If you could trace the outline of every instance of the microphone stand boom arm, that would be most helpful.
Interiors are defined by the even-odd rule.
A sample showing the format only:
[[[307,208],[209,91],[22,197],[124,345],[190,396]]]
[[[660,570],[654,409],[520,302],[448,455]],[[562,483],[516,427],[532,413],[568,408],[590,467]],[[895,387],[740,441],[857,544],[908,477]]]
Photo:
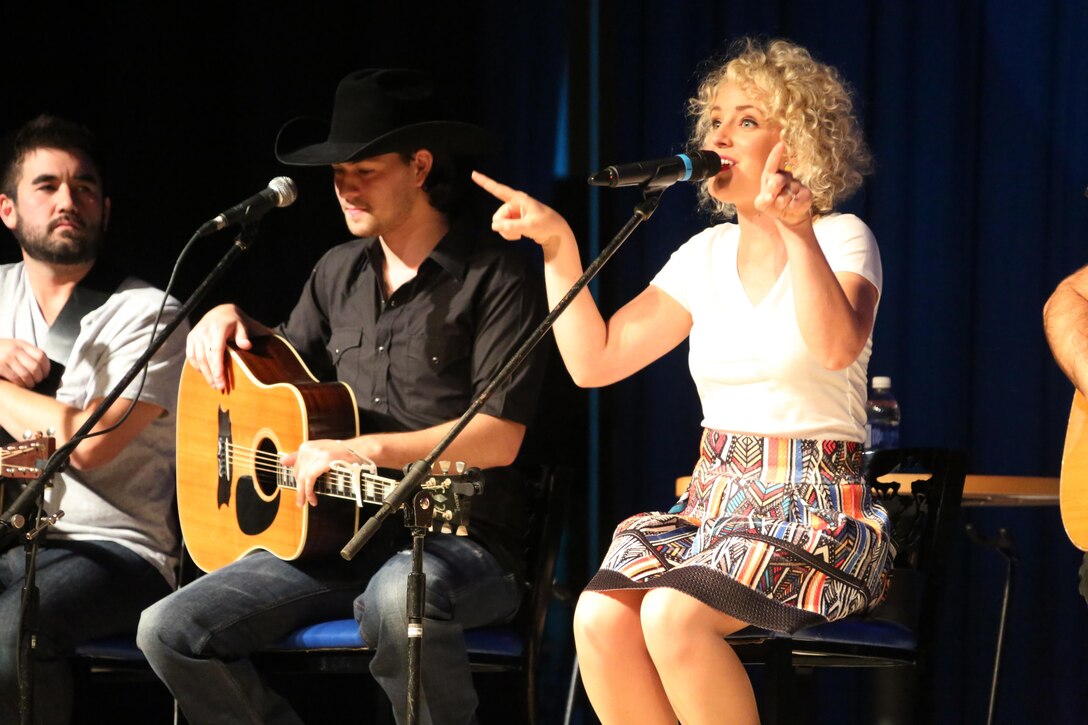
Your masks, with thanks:
[[[436,460],[468,424],[499,385],[505,383],[554,324],[556,320],[613,255],[641,222],[649,218],[656,209],[666,186],[653,187],[643,184],[643,199],[636,207],[632,216],[564,296],[522,343],[461,417],[434,447],[425,458],[410,465],[404,477],[386,496],[380,509],[362,525],[341,551],[341,557],[351,560],[377,531],[389,515],[413,499],[415,503],[406,510],[418,516],[421,509],[430,507],[419,501],[428,494],[419,488]],[[417,725],[417,705],[421,700],[421,660],[425,590],[425,578],[422,571],[423,530],[416,517],[409,517],[413,540],[411,572],[408,577],[407,600],[408,612],[407,725]]]
[[[649,187],[644,189],[642,201],[636,205],[634,213],[612,240],[589,265],[570,289],[518,348],[461,417],[434,447],[426,457],[408,466],[405,477],[387,495],[378,511],[364,523],[342,550],[340,555],[347,560],[351,560],[380,527],[385,518],[408,501],[443,452],[468,424],[497,388],[506,382],[513,373],[524,361],[532,350],[554,325],[556,320],[582,290],[595,276],[639,225],[650,217],[657,208],[662,194],[667,187]]]

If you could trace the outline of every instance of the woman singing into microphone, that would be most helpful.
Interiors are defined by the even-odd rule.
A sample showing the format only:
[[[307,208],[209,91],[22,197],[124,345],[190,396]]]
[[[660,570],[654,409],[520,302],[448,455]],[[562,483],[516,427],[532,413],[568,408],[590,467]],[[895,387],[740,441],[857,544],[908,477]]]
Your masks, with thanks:
[[[870,161],[854,117],[849,94],[835,70],[814,60],[805,49],[781,40],[764,45],[746,39],[730,59],[707,74],[689,105],[694,122],[692,146],[719,154],[722,171],[704,183],[700,195],[712,211],[731,221],[711,226],[682,245],[646,289],[605,322],[585,289],[558,320],[554,330],[566,367],[579,386],[604,386],[634,373],[689,338],[691,371],[702,402],[704,430],[690,487],[670,513],[639,513],[619,525],[600,569],[578,601],[575,635],[586,692],[603,723],[757,723],[756,701],[743,666],[724,637],[751,624],[786,632],[868,610],[885,596],[893,553],[886,511],[872,501],[860,471],[871,333],[882,281],[878,248],[870,230],[857,216],[833,213],[833,207],[858,187]],[[582,273],[577,244],[568,224],[557,212],[524,194],[476,174],[477,182],[502,201],[492,227],[506,238],[530,237],[543,247],[549,301],[554,305]]]

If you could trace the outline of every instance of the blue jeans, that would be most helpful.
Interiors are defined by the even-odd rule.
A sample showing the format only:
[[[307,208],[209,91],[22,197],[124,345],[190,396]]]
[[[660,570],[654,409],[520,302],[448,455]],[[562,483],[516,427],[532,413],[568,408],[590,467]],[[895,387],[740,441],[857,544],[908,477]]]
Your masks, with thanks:
[[[467,538],[446,535],[426,538],[423,569],[426,579],[426,592],[421,663],[421,703],[418,711],[419,722],[463,725],[474,722],[478,700],[473,684],[463,637],[464,629],[509,621],[518,607],[519,591],[513,575],[504,571],[489,553]],[[411,568],[411,553],[409,549],[393,556],[372,579],[364,592],[355,602],[355,614],[363,639],[377,649],[370,666],[371,673],[391,700],[397,723],[406,723],[407,673],[407,646],[406,581]]]
[[[314,562],[285,562],[265,552],[257,552],[193,582],[146,610],[141,617],[137,640],[158,676],[167,684],[191,725],[254,723],[300,723],[299,718],[285,700],[266,686],[248,656],[304,624],[345,617],[357,596],[362,613],[364,637],[377,651],[370,667],[392,701],[399,721],[403,722],[407,663],[404,624],[397,634],[395,622],[404,620],[406,579],[401,566],[410,557],[377,548],[368,554],[366,549],[350,563],[331,557]],[[423,666],[423,722],[471,723],[477,705],[460,628],[510,618],[518,605],[518,590],[512,578],[475,542],[454,536],[431,536],[426,540],[424,569],[427,577]],[[433,719],[426,714],[426,703],[436,703]]]
[[[96,638],[134,632],[142,609],[169,593],[170,587],[156,568],[133,552],[113,542],[58,542],[49,542],[40,549],[37,558],[36,581],[39,592],[38,624],[34,660],[34,722],[53,725],[70,721],[72,708],[72,677],[66,658],[77,645]],[[17,675],[19,620],[25,565],[24,548],[20,544],[0,555],[0,723],[19,723],[19,689]]]

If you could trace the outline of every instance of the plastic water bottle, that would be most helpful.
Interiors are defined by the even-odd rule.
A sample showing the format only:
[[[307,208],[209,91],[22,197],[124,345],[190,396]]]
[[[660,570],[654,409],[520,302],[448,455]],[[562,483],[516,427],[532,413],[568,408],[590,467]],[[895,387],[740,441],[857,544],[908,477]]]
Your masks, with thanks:
[[[900,409],[891,387],[891,377],[875,376],[872,380],[872,391],[866,404],[867,417],[866,430],[866,449],[871,450],[900,447]]]

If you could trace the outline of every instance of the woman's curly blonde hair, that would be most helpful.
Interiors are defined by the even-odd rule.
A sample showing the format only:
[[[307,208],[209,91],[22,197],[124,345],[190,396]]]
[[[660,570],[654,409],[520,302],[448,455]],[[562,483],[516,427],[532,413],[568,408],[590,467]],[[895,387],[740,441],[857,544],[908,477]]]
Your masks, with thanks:
[[[849,197],[862,183],[863,175],[870,171],[872,160],[853,114],[853,104],[849,89],[834,68],[815,61],[806,49],[784,40],[775,40],[765,44],[746,37],[734,44],[729,58],[715,63],[715,67],[703,77],[695,96],[688,100],[688,114],[695,120],[689,144],[694,149],[702,148],[711,127],[711,111],[719,86],[724,80],[735,83],[759,103],[768,119],[782,128],[782,136],[793,175],[812,192],[814,215],[828,214],[837,203]],[[735,206],[711,198],[704,183],[699,189],[700,203],[727,218],[736,215]]]

